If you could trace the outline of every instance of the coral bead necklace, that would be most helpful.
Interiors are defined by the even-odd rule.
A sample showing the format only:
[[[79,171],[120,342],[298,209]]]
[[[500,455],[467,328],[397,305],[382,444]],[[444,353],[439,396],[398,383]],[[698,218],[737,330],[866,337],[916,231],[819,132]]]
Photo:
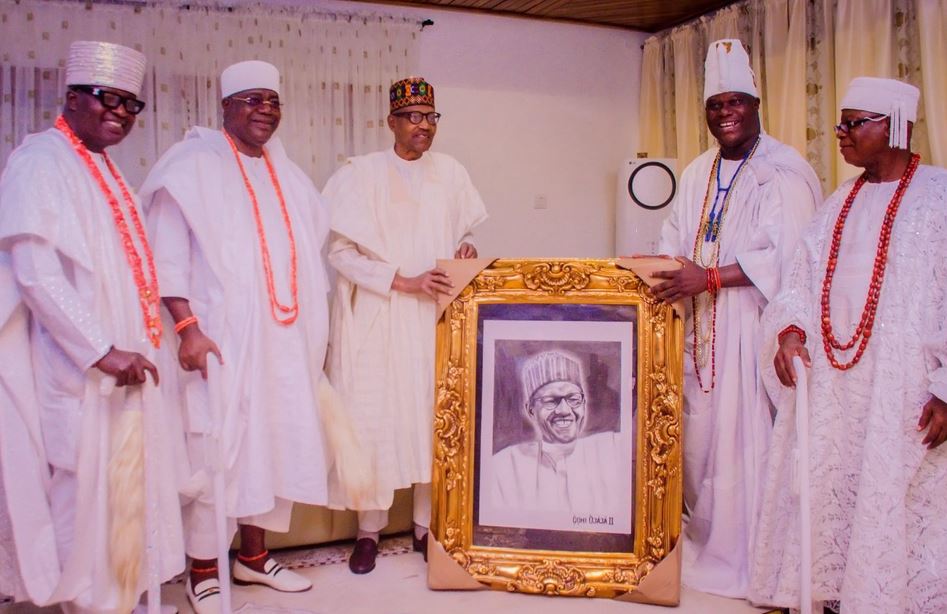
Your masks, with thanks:
[[[286,306],[277,299],[270,254],[258,200],[232,137],[225,131],[223,132],[232,150],[251,202],[258,235],[264,271],[272,316],[277,323],[288,326],[296,321],[299,311],[297,275],[297,259],[296,246],[292,226],[281,187],[273,165],[265,148],[263,150],[263,157],[280,206],[281,213],[286,227],[290,250],[290,282],[291,304]]]
[[[721,155],[719,150],[712,165],[704,198],[700,221],[695,237],[693,252],[693,262],[704,268],[712,268],[718,265],[721,244],[720,239],[723,223],[728,211],[731,200],[732,189],[749,159],[754,155],[761,141],[759,136],[753,146],[742,159],[726,188],[722,187],[720,177]],[[716,377],[715,361],[717,300],[717,293],[702,293],[692,298],[693,328],[693,358],[694,368],[701,391],[707,394],[714,390]],[[701,370],[706,364],[709,344],[711,377],[709,389],[704,387]],[[713,245],[709,261],[705,261],[703,251],[705,242]],[[708,310],[710,317],[709,331],[705,331],[703,322],[706,318]],[[716,184],[712,206],[710,197],[714,180]],[[722,193],[724,198],[718,211],[718,202]]]
[[[55,122],[55,127],[63,133],[84,163],[108,202],[116,228],[120,236],[123,248],[136,285],[146,333],[152,345],[156,348],[160,347],[162,328],[160,316],[160,297],[153,255],[133,198],[117,170],[106,153],[102,152],[106,166],[120,189],[145,257],[150,281],[145,278],[142,260],[133,240],[121,206],[92,157],[88,149],[69,126],[61,114]]]
[[[830,364],[836,369],[846,370],[856,365],[861,359],[870,339],[883,284],[893,224],[903,197],[918,167],[920,156],[913,154],[887,207],[881,229],[871,278],[861,318],[851,339],[845,343],[839,342],[834,333],[831,321],[831,290],[840,250],[842,235],[847,218],[857,195],[867,180],[867,173],[863,173],[856,181],[851,191],[846,198],[836,221],[832,237],[821,294],[821,327],[823,335],[823,346]],[[853,357],[847,362],[839,362],[835,355],[835,350],[844,351],[852,348],[858,346]]]

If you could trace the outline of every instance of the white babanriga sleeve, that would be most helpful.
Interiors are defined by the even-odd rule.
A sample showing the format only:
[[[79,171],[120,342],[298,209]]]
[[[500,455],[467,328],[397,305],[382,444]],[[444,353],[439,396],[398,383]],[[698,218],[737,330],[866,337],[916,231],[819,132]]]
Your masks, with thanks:
[[[391,286],[398,268],[390,263],[372,259],[360,252],[356,243],[343,236],[333,233],[330,243],[328,258],[331,265],[344,277],[358,286],[369,290],[383,296],[389,295],[391,291]]]
[[[926,264],[932,268],[935,282],[931,286],[932,307],[928,311],[928,318],[925,324],[925,341],[924,345],[925,357],[931,369],[928,378],[929,382],[928,391],[942,401],[947,402],[947,238],[937,242],[937,255]],[[931,193],[939,197],[935,210],[945,211],[944,203],[947,199],[947,180],[943,179],[939,182],[932,182]],[[938,220],[947,227],[944,215]],[[937,237],[944,237],[944,233],[936,233]],[[939,190],[932,186],[940,186]]]
[[[24,236],[14,242],[11,251],[11,263],[22,298],[34,316],[70,359],[81,369],[88,369],[109,351],[113,344],[106,335],[101,324],[70,283],[57,253],[53,246],[44,240],[34,236]]]
[[[191,251],[192,235],[179,205],[167,190],[162,188],[154,196],[149,210],[148,221],[156,269],[158,273],[160,293],[164,297],[175,297],[189,299]]]
[[[801,175],[792,172],[776,171],[774,177],[754,195],[766,203],[759,207],[758,223],[751,233],[745,249],[736,254],[736,259],[744,273],[767,300],[773,300],[780,287],[780,278],[787,270],[786,263],[791,260],[802,229],[811,218],[817,204],[813,194],[805,180]]]

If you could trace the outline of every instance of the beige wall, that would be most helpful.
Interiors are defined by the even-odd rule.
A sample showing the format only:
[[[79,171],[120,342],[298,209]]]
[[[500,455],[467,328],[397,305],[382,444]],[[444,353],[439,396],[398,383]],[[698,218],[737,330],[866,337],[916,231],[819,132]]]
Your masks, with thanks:
[[[606,257],[614,254],[615,187],[618,168],[623,159],[632,157],[637,148],[638,88],[643,34],[622,30],[454,12],[432,14],[436,26],[421,33],[421,73],[435,85],[438,108],[445,116],[434,148],[455,156],[467,167],[486,203],[491,218],[476,233],[481,255],[496,257],[574,256]],[[537,197],[545,198],[547,209],[535,209]]]

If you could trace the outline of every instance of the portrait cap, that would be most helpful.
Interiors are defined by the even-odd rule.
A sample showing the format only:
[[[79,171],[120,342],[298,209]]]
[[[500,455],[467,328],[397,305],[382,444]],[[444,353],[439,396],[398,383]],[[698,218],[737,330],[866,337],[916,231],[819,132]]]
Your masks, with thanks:
[[[749,57],[740,40],[736,39],[721,39],[710,44],[705,61],[704,101],[715,95],[727,92],[742,92],[759,99],[755,76],[751,67]]]
[[[522,379],[527,402],[537,389],[548,383],[560,381],[570,382],[584,388],[581,366],[578,360],[567,354],[557,351],[547,351],[529,357],[522,367]]]
[[[139,97],[144,79],[146,63],[145,56],[136,50],[114,43],[94,41],[75,41],[70,46],[66,67],[66,85],[89,85],[109,87],[125,91]]]
[[[435,106],[434,93],[434,88],[423,77],[415,76],[411,76],[395,82],[390,87],[390,113],[405,107],[415,105],[426,105]]]
[[[275,66],[267,62],[256,60],[237,62],[223,70],[221,74],[221,99],[225,98],[242,91],[257,89],[273,90],[279,96],[280,73]]]
[[[851,81],[840,104],[840,109],[860,110],[890,116],[889,146],[901,149],[908,149],[907,123],[916,121],[920,91],[917,87],[895,79],[868,77],[857,77]]]

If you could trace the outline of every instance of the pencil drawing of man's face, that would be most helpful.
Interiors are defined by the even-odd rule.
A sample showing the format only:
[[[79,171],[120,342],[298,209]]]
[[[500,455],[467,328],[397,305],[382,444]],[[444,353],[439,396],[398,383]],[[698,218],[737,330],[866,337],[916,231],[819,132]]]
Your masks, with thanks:
[[[542,386],[533,392],[528,402],[527,412],[533,419],[544,441],[548,443],[570,443],[575,441],[582,433],[586,417],[586,399],[582,388],[571,381],[553,381]]]

